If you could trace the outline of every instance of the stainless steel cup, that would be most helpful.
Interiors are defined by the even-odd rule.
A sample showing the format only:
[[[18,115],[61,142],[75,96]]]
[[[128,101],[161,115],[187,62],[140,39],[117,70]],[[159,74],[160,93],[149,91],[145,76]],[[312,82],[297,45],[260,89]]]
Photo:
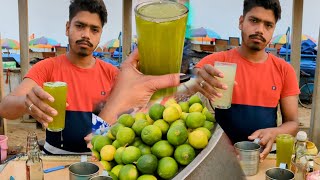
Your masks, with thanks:
[[[268,180],[294,180],[294,173],[291,171],[290,170],[278,167],[276,167],[268,169],[265,173],[266,177],[265,179]]]
[[[69,179],[72,180],[88,180],[93,177],[98,175],[99,171],[99,167],[96,165],[92,163],[88,162],[78,162],[69,166]]]
[[[251,176],[257,174],[259,169],[260,153],[261,146],[258,144],[253,142],[247,141],[240,141],[242,142],[235,143],[234,146],[237,152],[239,158],[240,164],[245,175],[247,176]]]
[[[107,176],[99,175],[101,176],[95,176],[89,179],[92,180],[112,180],[112,178]]]

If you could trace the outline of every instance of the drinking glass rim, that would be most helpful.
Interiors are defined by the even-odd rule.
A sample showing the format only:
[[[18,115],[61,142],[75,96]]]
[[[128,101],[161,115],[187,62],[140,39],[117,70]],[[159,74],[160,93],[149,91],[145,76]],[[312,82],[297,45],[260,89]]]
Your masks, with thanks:
[[[238,141],[240,142],[236,142],[234,145],[234,149],[235,148],[241,151],[245,152],[249,152],[256,151],[261,149],[261,145],[253,142],[251,141]],[[252,144],[252,143],[258,146],[258,148],[247,150],[249,149],[242,149],[237,146],[241,143],[248,143]]]
[[[214,63],[215,66],[216,64],[223,65],[236,66],[237,66],[237,63],[228,62],[216,61]]]
[[[284,139],[290,139],[295,138],[290,134],[278,134],[276,137],[277,140],[279,138]]]
[[[67,86],[67,83],[65,82],[59,81],[56,81],[52,82],[45,82],[44,81],[43,86],[52,87],[58,87]]]
[[[173,21],[181,18],[187,15],[189,11],[189,9],[184,5],[177,2],[170,1],[166,0],[163,0],[159,1],[150,1],[139,3],[134,9],[136,15],[144,19],[145,20],[153,22],[164,22]],[[158,4],[161,3],[166,3],[177,4],[185,8],[185,12],[184,12],[179,15],[173,17],[159,18],[152,17],[141,14],[141,13],[137,10],[146,5],[153,4]]]

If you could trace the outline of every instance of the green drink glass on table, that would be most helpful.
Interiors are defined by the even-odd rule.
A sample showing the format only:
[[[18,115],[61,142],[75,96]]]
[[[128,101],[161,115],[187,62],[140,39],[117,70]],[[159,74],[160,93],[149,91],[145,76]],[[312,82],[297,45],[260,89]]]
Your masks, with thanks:
[[[175,73],[179,73],[181,65],[185,34],[188,10],[184,5],[170,1],[162,1],[156,2],[148,2],[142,3],[136,6],[135,11],[136,26],[138,38],[138,47],[140,59],[140,70],[143,74],[152,75],[161,75]],[[156,92],[152,97],[152,99],[156,99],[173,94],[176,90],[176,88],[167,88]]]
[[[288,169],[290,168],[292,156],[294,144],[294,138],[292,135],[288,134],[278,134],[276,138],[276,165],[278,168],[281,163],[282,163],[286,164]]]
[[[54,102],[51,102],[47,101],[46,103],[57,111],[59,113],[55,116],[53,116],[53,121],[49,123],[48,124],[48,130],[53,132],[57,132],[62,131],[65,127],[65,119],[66,107],[67,87],[67,83],[63,82],[44,82],[43,87],[44,91],[48,92],[54,98]]]

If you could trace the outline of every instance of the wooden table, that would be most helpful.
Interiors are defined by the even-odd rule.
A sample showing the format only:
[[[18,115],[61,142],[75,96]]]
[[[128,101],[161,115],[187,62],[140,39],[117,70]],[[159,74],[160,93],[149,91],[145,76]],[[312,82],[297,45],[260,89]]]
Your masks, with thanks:
[[[25,180],[26,178],[25,158],[21,158],[23,159],[11,161],[0,174],[0,180],[9,180],[10,176],[12,176],[17,180]],[[80,162],[80,157],[64,158],[59,160],[58,157],[44,157],[43,160],[43,168],[45,169],[57,166],[66,165],[71,164],[76,162]],[[68,167],[64,169],[60,170],[49,173],[45,173],[44,175],[44,179],[47,180],[57,180],[55,179],[64,180],[69,180],[69,174]],[[99,166],[99,174],[101,174],[103,169],[103,168],[100,162],[92,162],[95,164]]]
[[[270,155],[269,153],[269,155],[264,161],[259,164],[259,170],[257,174],[253,176],[246,176],[247,180],[260,180],[265,179],[265,171],[268,169],[276,166],[276,159],[275,155]]]
[[[0,174],[0,179],[3,180],[9,180],[10,176],[12,176],[17,180],[26,180],[25,159],[21,158],[23,159],[11,161]],[[258,174],[257,174],[253,176],[248,176],[247,179],[250,180],[260,180],[265,178],[265,171],[270,168],[275,166],[276,163],[275,156],[268,156],[261,164],[260,162],[259,170]],[[57,166],[65,165],[77,162],[81,161],[80,160],[80,158],[64,158],[59,160],[58,158],[46,157],[47,158],[43,158],[43,163],[44,169],[45,169]],[[57,179],[62,180],[69,180],[69,173],[68,168],[64,168],[66,169],[55,171],[50,173],[44,174],[44,176],[45,180],[53,180]],[[100,162],[92,162],[99,166],[100,170],[99,169],[99,174],[101,174],[103,168]]]

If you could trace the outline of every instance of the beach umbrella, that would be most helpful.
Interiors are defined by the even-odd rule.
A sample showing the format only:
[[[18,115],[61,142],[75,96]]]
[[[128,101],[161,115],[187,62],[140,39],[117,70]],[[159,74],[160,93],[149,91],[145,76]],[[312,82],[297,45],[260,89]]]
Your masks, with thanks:
[[[214,31],[210,29],[201,27],[202,28],[198,28],[192,29],[190,31],[190,37],[206,37],[219,39],[222,37],[219,34]]]
[[[2,49],[19,49],[20,47],[20,45],[18,41],[12,39],[4,38],[6,39],[1,39],[1,45]]]
[[[112,39],[108,41],[101,47],[106,48],[118,48],[120,46],[120,42],[119,39]],[[132,39],[132,43],[137,43],[137,38],[135,35]]]
[[[102,46],[105,48],[118,48],[120,46],[120,42],[119,39],[112,39],[108,41]]]
[[[286,34],[280,34],[275,36],[271,39],[270,44],[285,44],[287,39]],[[305,40],[310,39],[312,41],[316,43],[316,40],[312,37],[308,35],[304,34],[301,35],[301,39],[302,41]]]
[[[219,39],[222,37],[219,34],[214,31],[210,29],[201,27],[201,28],[190,29],[188,35],[189,33],[189,38],[193,41],[204,42],[208,42],[215,41],[215,39]]]
[[[216,38],[212,38],[207,36],[205,37],[193,37],[190,39],[194,41],[205,42],[212,42],[210,41],[214,42]]]
[[[58,46],[60,46],[60,43],[59,43],[55,40],[54,39],[43,36],[42,37],[33,39],[30,42],[29,40],[29,44],[30,48],[50,48]]]

